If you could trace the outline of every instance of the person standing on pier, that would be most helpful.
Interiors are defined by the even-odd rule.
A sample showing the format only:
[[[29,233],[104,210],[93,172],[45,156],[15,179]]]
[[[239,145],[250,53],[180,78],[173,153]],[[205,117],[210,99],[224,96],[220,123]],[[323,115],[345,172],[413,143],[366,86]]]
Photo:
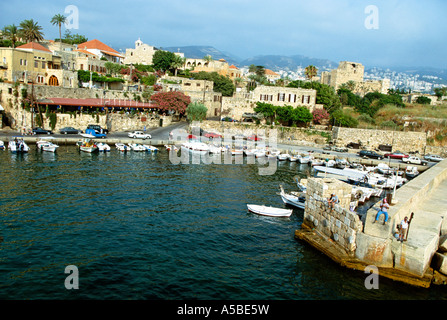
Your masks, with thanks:
[[[331,211],[332,211],[335,205],[339,203],[339,200],[337,196],[333,193],[332,193],[330,198],[328,199],[328,203],[331,207]]]
[[[409,226],[408,217],[405,217],[401,222],[400,224],[399,235],[398,241],[402,241],[400,242],[406,241],[406,237],[408,228]]]

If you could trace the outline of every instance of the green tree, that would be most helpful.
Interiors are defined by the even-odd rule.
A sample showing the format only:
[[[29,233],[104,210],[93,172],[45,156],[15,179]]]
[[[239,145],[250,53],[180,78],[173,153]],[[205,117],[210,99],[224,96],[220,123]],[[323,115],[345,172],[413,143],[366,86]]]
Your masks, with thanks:
[[[257,113],[263,114],[264,118],[268,119],[272,122],[273,122],[276,114],[276,111],[277,107],[272,104],[267,103],[263,102],[256,102],[256,106],[253,110]]]
[[[4,28],[2,32],[3,32],[3,36],[10,40],[12,44],[12,47],[15,48],[15,45],[18,40],[19,32],[18,28],[16,25],[12,24],[5,27]]]
[[[427,97],[423,96],[419,96],[418,98],[417,96],[416,103],[421,104],[425,104],[430,105],[431,103],[431,99]]]
[[[354,128],[358,126],[358,122],[356,119],[349,115],[344,113],[343,110],[340,109],[335,111],[331,114],[331,120],[334,126],[347,127]]]
[[[53,16],[50,22],[53,24],[51,25],[58,25],[59,29],[59,37],[60,47],[61,49],[62,39],[61,30],[62,24],[65,24],[67,20],[67,18],[63,15],[61,14],[57,14]]]
[[[182,58],[181,56],[177,55],[176,54],[171,64],[171,69],[172,67],[175,71],[175,76],[177,76],[177,70],[183,66],[184,66],[185,62],[186,62],[186,58]]]
[[[154,69],[160,71],[165,72],[171,68],[172,64],[175,59],[175,54],[168,51],[158,50],[154,53],[152,62]]]
[[[206,80],[213,81],[214,85],[214,91],[222,93],[223,96],[232,96],[235,90],[235,87],[232,81],[228,78],[219,74],[216,72],[209,72],[201,71],[199,72],[191,75],[194,79],[199,80]]]
[[[442,97],[447,95],[447,87],[441,87],[439,88],[435,88],[434,91],[435,94],[438,98],[439,101]]]
[[[193,102],[188,105],[187,110],[186,108],[187,119],[191,121],[202,121],[206,119],[207,110],[206,106],[202,103],[198,102]]]
[[[38,25],[39,24],[32,19],[28,19],[30,20],[25,20],[20,23],[19,28],[19,32],[20,36],[28,42],[38,41],[37,42],[44,40],[44,36],[42,32],[42,27]]]
[[[305,124],[309,123],[313,120],[313,116],[312,114],[307,107],[303,106],[299,106],[294,109],[294,115],[293,120],[299,123],[303,123]]]

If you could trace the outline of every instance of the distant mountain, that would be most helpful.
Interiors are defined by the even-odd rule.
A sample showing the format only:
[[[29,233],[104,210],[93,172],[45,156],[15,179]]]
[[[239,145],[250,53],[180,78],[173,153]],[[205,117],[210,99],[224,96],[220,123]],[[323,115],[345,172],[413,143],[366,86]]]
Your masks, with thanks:
[[[339,63],[338,63],[325,59],[312,58],[301,55],[286,56],[276,55],[261,55],[241,61],[239,64],[241,66],[258,65],[263,66],[268,69],[275,71],[279,70],[292,71],[296,71],[298,67],[304,68],[310,65],[314,65],[321,71],[329,70],[337,68]]]
[[[183,46],[178,47],[163,47],[162,49],[167,51],[174,52],[182,52],[186,58],[197,59],[201,59],[208,55],[209,55],[215,60],[223,59],[227,61],[230,65],[233,64],[237,65],[240,59],[227,53],[225,53],[213,47],[209,46]]]

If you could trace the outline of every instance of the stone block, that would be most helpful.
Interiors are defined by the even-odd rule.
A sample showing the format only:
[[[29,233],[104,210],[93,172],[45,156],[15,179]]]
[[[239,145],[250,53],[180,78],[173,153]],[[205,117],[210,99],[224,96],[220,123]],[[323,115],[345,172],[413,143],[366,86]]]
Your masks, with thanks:
[[[447,275],[447,255],[446,255],[442,253],[436,252],[433,257],[432,264],[433,269],[436,270],[445,275]]]
[[[378,267],[393,267],[393,256],[390,245],[390,240],[377,237],[360,232],[356,233],[356,240],[355,242],[356,246],[355,255],[357,259],[361,260],[366,263],[374,265]]]
[[[438,250],[439,252],[446,253],[447,251],[447,235],[442,235],[440,238]]]

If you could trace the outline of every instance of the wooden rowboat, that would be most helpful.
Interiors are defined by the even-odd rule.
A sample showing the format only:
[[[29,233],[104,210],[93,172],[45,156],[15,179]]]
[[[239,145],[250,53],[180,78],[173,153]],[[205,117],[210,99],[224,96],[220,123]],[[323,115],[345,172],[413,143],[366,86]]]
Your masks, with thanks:
[[[248,211],[261,215],[276,217],[288,217],[292,214],[293,210],[292,209],[288,209],[276,208],[274,207],[261,205],[247,204]]]

